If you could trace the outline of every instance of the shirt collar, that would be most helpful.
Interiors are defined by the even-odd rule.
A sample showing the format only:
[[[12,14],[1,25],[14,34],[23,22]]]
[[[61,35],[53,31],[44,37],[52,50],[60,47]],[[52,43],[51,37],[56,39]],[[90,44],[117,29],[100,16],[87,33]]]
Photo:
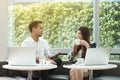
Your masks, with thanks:
[[[30,41],[33,43],[35,43],[35,42],[32,37],[30,37]]]

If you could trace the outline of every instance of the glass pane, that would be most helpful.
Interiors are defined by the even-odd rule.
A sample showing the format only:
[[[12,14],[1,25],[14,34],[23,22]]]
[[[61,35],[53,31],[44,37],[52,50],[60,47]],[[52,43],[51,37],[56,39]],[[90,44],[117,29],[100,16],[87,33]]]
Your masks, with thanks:
[[[110,60],[120,61],[120,55],[111,55],[110,58]]]
[[[88,0],[81,2],[81,0],[75,0],[77,1],[70,0],[72,1],[68,0],[65,2],[59,2],[61,1],[55,2],[43,2],[45,1],[35,3],[31,2],[33,3],[26,2],[22,3],[16,2],[17,3],[9,7],[9,30],[8,34],[9,38],[9,46],[20,46],[21,42],[27,37],[30,35],[28,29],[28,24],[33,20],[38,20],[38,19],[43,21],[44,25],[44,31],[45,31],[43,36],[49,43],[51,47],[60,47],[64,48],[71,47],[73,41],[76,35],[76,32],[75,32],[78,27],[84,25],[82,26],[87,26],[90,28],[91,32],[91,40],[93,39],[92,35],[92,31],[93,21],[92,23],[93,13],[92,4],[91,0]]]
[[[100,0],[100,20],[99,18],[100,22],[100,46],[102,47],[106,47],[119,48],[120,46],[120,18],[119,20],[120,16],[120,0]]]

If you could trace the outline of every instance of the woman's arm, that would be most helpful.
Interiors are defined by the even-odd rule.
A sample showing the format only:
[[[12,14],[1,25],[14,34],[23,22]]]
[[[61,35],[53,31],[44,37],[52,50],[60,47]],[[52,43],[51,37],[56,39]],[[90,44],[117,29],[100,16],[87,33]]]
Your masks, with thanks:
[[[91,47],[90,46],[87,41],[83,40],[80,40],[81,45],[83,45],[87,48]]]

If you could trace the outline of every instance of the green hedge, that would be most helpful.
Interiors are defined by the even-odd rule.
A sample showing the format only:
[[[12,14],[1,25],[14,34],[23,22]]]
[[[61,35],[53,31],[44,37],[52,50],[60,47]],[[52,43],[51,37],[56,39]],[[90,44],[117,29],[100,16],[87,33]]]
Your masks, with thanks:
[[[50,44],[51,47],[71,47],[71,46],[76,34],[76,32],[75,32],[78,27],[82,25],[87,26],[88,26],[91,31],[91,40],[93,40],[93,27],[92,29],[93,23],[93,7],[91,3],[83,2],[64,2],[66,3],[58,2],[43,2],[39,3],[23,5],[17,5],[9,7],[9,29],[9,41],[13,42],[13,45],[16,46],[20,46],[21,42],[27,37],[30,35],[28,29],[28,24],[33,20],[42,20],[44,25],[44,31],[45,31],[44,35],[43,35],[45,39],[47,39]],[[107,5],[107,7],[105,2],[100,4],[100,46],[105,47],[119,47],[120,45],[120,38],[119,40],[120,34],[120,29],[119,24],[120,26],[120,21],[119,16],[120,18],[120,9],[119,5],[120,3],[116,2],[112,2],[108,3],[108,2],[106,3],[110,5]],[[14,13],[11,13],[12,12]]]

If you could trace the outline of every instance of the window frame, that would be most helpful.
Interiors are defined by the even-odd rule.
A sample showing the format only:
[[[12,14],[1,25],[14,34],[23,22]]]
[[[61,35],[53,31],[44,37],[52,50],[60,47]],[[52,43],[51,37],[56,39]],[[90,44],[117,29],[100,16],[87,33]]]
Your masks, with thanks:
[[[6,60],[8,56],[7,49],[7,34],[8,20],[8,0],[0,0],[0,61],[5,61]],[[4,10],[3,11],[3,9],[4,9]]]
[[[100,0],[92,0],[93,1],[93,41],[97,43],[97,47],[99,47],[99,37],[101,36],[99,35],[100,30],[99,30],[99,3],[100,3]],[[117,53],[120,54],[120,48],[112,48],[112,52],[111,53],[113,53],[113,54],[115,53],[115,54]],[[33,0],[31,1],[31,0],[26,0],[32,2],[35,1],[35,2],[38,2],[39,0]],[[11,1],[14,2],[14,4],[17,4],[19,1],[17,2],[17,0]],[[24,3],[25,1],[24,0],[20,0],[20,3]],[[4,18],[7,19],[7,16]],[[7,32],[6,30],[5,32]],[[50,0],[49,0],[50,1]],[[80,1],[80,0],[79,0]],[[87,1],[87,0],[86,0]],[[23,1],[23,2],[22,2]],[[16,2],[16,3],[15,2]],[[29,2],[28,2],[29,3]],[[7,29],[6,29],[7,30]]]

